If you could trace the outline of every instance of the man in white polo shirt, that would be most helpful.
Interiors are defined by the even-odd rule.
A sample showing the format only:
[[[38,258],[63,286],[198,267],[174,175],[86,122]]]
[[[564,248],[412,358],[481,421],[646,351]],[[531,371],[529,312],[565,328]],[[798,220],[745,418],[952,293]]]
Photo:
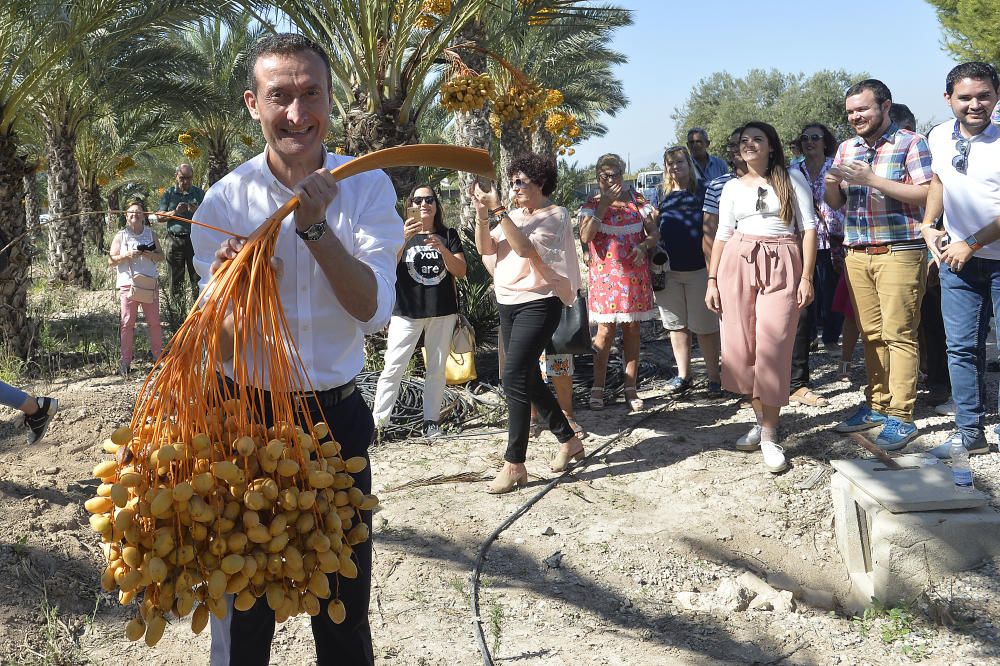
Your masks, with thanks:
[[[995,312],[1000,312],[1000,149],[1000,127],[991,124],[990,115],[999,98],[1000,78],[992,65],[982,62],[969,62],[954,67],[947,76],[945,98],[956,117],[935,127],[929,135],[933,175],[921,230],[926,242],[940,262],[940,279],[942,290],[942,310],[947,340],[949,370],[956,409],[956,429],[943,444],[931,451],[939,458],[949,458],[951,443],[959,441],[973,454],[989,453],[989,447],[984,435],[985,407],[985,349],[991,302]],[[936,229],[935,221],[944,213],[944,231]]]

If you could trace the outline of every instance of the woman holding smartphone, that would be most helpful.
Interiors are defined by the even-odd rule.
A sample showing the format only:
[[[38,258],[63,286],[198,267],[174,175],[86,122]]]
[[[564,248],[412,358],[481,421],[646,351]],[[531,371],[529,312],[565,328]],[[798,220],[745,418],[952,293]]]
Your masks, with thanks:
[[[444,226],[442,209],[436,190],[429,185],[420,185],[414,189],[408,199],[407,216],[404,225],[404,244],[398,255],[395,292],[396,300],[389,326],[384,367],[377,384],[373,413],[377,427],[387,425],[399,391],[401,379],[419,340],[423,336],[427,359],[423,398],[424,436],[429,437],[438,436],[440,411],[446,382],[445,367],[458,312],[456,279],[466,276],[467,267],[460,238],[456,230]]]
[[[475,236],[477,248],[487,269],[493,275],[504,351],[503,385],[509,412],[509,433],[504,467],[486,490],[492,494],[505,493],[527,482],[526,458],[530,427],[530,412],[533,405],[540,421],[556,436],[561,448],[549,466],[554,472],[562,472],[574,460],[583,459],[583,444],[572,428],[549,387],[542,380],[537,360],[558,326],[563,306],[573,304],[580,281],[580,275],[570,217],[565,208],[554,204],[548,197],[556,188],[557,172],[554,160],[535,154],[527,154],[512,161],[506,174],[510,181],[514,209],[510,210],[500,203],[495,187],[485,192],[477,181],[471,192],[477,216]]]
[[[139,301],[132,292],[134,277],[140,275],[157,280],[159,275],[155,264],[164,260],[164,255],[156,234],[146,225],[147,217],[144,200],[136,198],[130,201],[126,209],[126,225],[113,239],[110,250],[109,266],[117,268],[116,284],[121,305],[120,328],[121,359],[117,373],[124,377],[128,374],[134,353],[134,332],[136,319],[140,305],[148,327],[151,353],[155,359],[161,354],[163,346],[162,330],[159,318],[159,294],[157,288],[147,303]]]
[[[740,136],[740,154],[747,166],[747,173],[725,184],[720,201],[719,225],[712,252],[705,303],[722,318],[722,380],[724,389],[750,396],[757,423],[735,445],[739,451],[761,450],[766,468],[775,474],[787,468],[783,448],[777,444],[780,408],[789,403],[792,351],[800,310],[808,306],[814,297],[812,281],[816,254],[816,214],[809,185],[800,171],[787,168],[782,145],[773,126],[756,120],[745,125]]]

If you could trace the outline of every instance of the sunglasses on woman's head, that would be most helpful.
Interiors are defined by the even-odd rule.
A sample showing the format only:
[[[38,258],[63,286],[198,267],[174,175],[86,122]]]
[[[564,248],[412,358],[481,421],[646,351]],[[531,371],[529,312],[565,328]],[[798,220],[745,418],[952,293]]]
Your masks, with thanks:
[[[432,195],[427,196],[415,196],[411,198],[411,202],[416,205],[425,204],[431,204],[436,202],[436,198]]]

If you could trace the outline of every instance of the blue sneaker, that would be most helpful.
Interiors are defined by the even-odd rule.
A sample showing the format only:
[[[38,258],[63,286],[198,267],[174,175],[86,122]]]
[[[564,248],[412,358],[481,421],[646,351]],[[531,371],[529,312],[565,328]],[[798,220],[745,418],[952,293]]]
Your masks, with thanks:
[[[875,441],[876,446],[887,451],[893,451],[902,449],[913,439],[917,436],[918,431],[914,423],[905,422],[895,417],[888,417],[881,431]]]
[[[706,392],[706,396],[709,398],[715,399],[724,397],[722,386],[720,382],[708,381],[707,386]]]
[[[887,418],[885,415],[871,409],[867,403],[862,403],[851,417],[835,426],[834,431],[841,433],[847,433],[865,430],[884,424]]]
[[[989,445],[985,438],[984,433],[980,431],[972,442],[961,434],[961,430],[956,430],[950,434],[946,440],[940,445],[930,450],[929,453],[942,460],[949,460],[951,446],[956,440],[963,445],[967,449],[970,456],[973,455],[988,454],[990,450]]]

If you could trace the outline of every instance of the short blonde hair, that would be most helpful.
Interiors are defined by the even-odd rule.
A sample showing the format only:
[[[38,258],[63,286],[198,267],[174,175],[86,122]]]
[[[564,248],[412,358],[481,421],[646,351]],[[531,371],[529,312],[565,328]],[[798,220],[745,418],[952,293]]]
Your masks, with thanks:
[[[608,153],[601,156],[597,161],[595,171],[599,173],[602,168],[608,166],[612,166],[618,169],[623,176],[626,169],[625,161],[618,155],[613,153]]]

